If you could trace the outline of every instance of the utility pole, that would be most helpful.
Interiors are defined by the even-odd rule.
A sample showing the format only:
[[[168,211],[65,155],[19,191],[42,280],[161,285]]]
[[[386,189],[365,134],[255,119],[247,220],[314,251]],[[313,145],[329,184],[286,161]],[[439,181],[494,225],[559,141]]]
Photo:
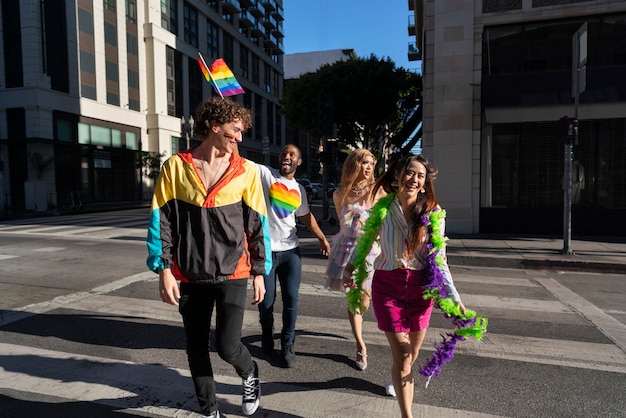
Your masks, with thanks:
[[[579,99],[580,93],[584,91],[586,86],[587,37],[587,22],[585,22],[577,31],[573,36],[572,44],[573,48],[572,83],[572,95],[575,100],[575,113],[573,123],[573,144],[570,136],[566,136],[564,156],[564,175],[563,179],[564,183],[564,216],[563,226],[564,242],[562,254],[574,255],[571,245],[571,217],[572,191],[573,145],[578,146],[579,132]]]
[[[333,94],[327,91],[320,94],[317,103],[317,131],[321,138],[322,150],[321,158],[322,162],[322,186],[323,194],[322,198],[323,208],[322,220],[327,221],[331,218],[328,198],[326,192],[328,184],[328,174],[330,161],[328,157],[328,139],[333,133]]]

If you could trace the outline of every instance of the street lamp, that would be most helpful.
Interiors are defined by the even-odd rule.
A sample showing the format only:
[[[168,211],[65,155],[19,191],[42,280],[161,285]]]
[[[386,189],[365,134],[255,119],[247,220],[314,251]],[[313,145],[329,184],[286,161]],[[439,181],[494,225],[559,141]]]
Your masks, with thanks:
[[[181,118],[181,134],[182,138],[184,138],[187,150],[191,147],[190,141],[193,136],[193,132],[194,122],[193,116],[189,115],[189,122],[186,121],[184,115]]]

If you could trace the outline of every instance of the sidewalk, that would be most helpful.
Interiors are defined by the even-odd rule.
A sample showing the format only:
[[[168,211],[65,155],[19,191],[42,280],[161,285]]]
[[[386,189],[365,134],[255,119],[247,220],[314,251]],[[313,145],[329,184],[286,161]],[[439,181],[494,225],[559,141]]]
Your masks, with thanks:
[[[570,241],[570,249],[575,254],[562,254],[564,243],[563,237],[551,236],[516,236],[500,234],[448,234],[449,239],[447,249],[448,262],[452,265],[460,265],[490,267],[533,269],[553,269],[626,274],[626,237],[579,237]],[[317,240],[304,228],[299,228],[302,245],[317,245]],[[338,230],[338,226],[320,222],[320,226],[329,240]],[[321,202],[312,206],[312,211],[319,221],[322,216]],[[329,210],[334,216],[334,207]]]

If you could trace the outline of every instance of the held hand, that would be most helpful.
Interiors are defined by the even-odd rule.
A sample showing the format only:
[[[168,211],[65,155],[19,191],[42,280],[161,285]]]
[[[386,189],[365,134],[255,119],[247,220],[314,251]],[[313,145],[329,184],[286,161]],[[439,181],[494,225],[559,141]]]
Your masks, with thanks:
[[[262,275],[258,275],[253,277],[253,295],[254,301],[253,299],[252,305],[257,305],[263,301],[266,291],[264,283],[264,279]]]
[[[342,275],[343,287],[347,289],[356,289],[356,285],[352,276],[352,272],[351,269],[345,268],[344,269]]]
[[[178,301],[180,298],[180,291],[177,282],[170,269],[163,269],[159,274],[159,289],[161,300],[166,303],[173,305],[178,306]]]
[[[460,300],[456,303],[459,307],[464,317],[466,314],[466,308],[461,300]]]
[[[330,246],[327,240],[325,238],[319,240],[320,246],[320,251],[322,255],[327,256],[329,255],[330,251]]]

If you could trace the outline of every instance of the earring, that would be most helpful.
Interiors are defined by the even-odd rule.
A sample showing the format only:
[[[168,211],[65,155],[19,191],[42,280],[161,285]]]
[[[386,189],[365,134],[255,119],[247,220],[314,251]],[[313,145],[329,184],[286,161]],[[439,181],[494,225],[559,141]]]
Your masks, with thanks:
[[[424,194],[425,193],[425,189],[423,187],[419,192],[419,193]]]

